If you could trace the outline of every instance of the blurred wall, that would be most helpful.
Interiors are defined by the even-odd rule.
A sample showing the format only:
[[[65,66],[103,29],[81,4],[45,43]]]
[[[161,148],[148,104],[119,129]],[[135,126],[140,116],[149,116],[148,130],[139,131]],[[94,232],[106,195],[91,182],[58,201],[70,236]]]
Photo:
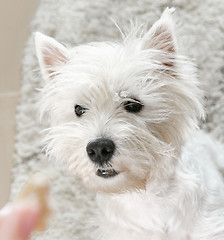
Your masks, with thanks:
[[[24,46],[29,35],[29,24],[40,0],[24,0],[16,1],[0,0],[0,208],[7,202],[10,186],[10,172],[12,165],[14,147],[15,125],[15,120],[14,118],[16,106],[18,100],[21,75],[21,60]]]

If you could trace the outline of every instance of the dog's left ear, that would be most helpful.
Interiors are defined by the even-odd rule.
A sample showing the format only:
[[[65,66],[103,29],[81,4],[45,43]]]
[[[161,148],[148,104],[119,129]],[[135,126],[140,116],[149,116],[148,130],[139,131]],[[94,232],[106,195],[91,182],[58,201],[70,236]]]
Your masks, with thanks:
[[[36,34],[35,32],[35,38],[36,52],[40,67],[43,78],[47,81],[53,79],[54,77],[60,69],[61,68],[67,63],[69,58],[68,55],[68,50],[61,44],[54,39],[45,35],[41,33],[37,32]]]
[[[160,50],[166,53],[169,53],[174,54],[176,51],[176,42],[174,30],[175,26],[175,23],[172,16],[175,10],[174,8],[166,8],[158,21],[154,23],[154,24],[148,32],[147,32],[143,38],[142,47],[142,49],[153,49]]]

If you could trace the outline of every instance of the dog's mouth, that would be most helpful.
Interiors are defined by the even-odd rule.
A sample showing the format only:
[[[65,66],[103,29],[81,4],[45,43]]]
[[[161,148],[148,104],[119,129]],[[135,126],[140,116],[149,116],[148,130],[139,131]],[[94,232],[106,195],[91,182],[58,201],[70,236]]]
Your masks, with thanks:
[[[115,176],[119,174],[120,173],[116,171],[112,168],[108,169],[103,168],[99,168],[96,173],[97,176],[105,178],[110,178]]]

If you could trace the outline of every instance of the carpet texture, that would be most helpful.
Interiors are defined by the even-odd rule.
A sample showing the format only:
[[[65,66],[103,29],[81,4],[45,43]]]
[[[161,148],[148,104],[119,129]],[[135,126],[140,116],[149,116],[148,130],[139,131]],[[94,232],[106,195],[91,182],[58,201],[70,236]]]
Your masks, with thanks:
[[[224,142],[224,21],[224,7],[223,0],[167,0],[140,0],[136,1],[130,0],[99,0],[95,1],[89,0],[42,0],[30,27],[31,35],[26,46],[22,63],[23,64],[21,94],[16,116],[17,130],[15,149],[14,166],[12,172],[12,180],[11,199],[15,198],[24,183],[32,172],[40,170],[45,172],[49,175],[52,185],[51,198],[55,211],[48,230],[42,234],[35,235],[32,239],[41,240],[79,240],[92,239],[91,231],[94,226],[88,223],[94,212],[98,211],[93,194],[87,192],[79,180],[72,176],[61,167],[56,167],[47,159],[42,151],[43,146],[41,142],[43,125],[39,123],[38,117],[37,94],[42,82],[34,49],[33,32],[39,31],[55,38],[59,41],[72,45],[93,41],[116,40],[121,39],[119,32],[114,25],[110,18],[115,20],[121,27],[127,26],[129,18],[137,18],[139,22],[146,22],[150,25],[158,18],[167,5],[176,7],[176,16],[178,32],[180,36],[179,45],[180,51],[194,59],[199,69],[199,75],[205,91],[207,112],[208,116],[206,122],[202,123],[202,128],[209,132],[215,137]]]

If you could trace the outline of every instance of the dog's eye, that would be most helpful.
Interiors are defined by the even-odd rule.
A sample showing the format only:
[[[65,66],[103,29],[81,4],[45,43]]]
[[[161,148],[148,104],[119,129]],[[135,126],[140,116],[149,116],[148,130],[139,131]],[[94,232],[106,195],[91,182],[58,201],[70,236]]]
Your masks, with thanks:
[[[79,105],[75,105],[74,111],[75,109],[75,114],[79,117],[85,113],[86,112],[86,108],[83,107]]]
[[[128,101],[124,103],[124,107],[126,111],[133,113],[137,113],[141,111],[143,106],[143,105],[139,100],[133,99],[133,101]]]

